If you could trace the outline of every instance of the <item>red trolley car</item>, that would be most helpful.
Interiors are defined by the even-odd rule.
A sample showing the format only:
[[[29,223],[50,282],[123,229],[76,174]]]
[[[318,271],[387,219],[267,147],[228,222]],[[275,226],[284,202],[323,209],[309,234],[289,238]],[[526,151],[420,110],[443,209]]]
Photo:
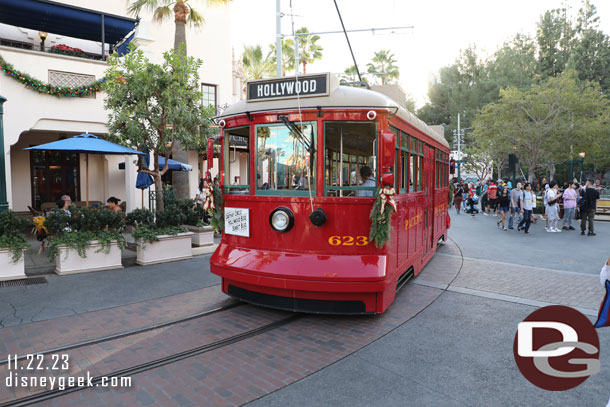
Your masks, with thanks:
[[[220,118],[222,152],[218,179],[223,192],[225,227],[220,244],[210,260],[212,272],[222,277],[222,290],[229,295],[251,303],[287,310],[335,314],[382,313],[393,302],[396,292],[410,277],[419,273],[435,252],[438,241],[446,239],[450,220],[448,215],[449,147],[443,137],[385,95],[366,89],[340,86],[336,78],[327,73],[247,82],[248,98],[229,107]],[[370,214],[376,191],[382,185],[394,187],[397,212],[392,215],[391,239],[381,249],[369,240]],[[368,167],[374,173],[365,183],[360,174],[363,167]]]

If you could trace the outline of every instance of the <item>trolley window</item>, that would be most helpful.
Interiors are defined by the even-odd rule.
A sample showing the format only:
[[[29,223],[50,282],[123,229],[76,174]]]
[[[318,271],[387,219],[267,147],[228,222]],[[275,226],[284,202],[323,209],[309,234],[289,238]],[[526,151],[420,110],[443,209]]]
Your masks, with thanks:
[[[410,180],[409,175],[410,160],[409,159],[409,146],[408,142],[409,136],[402,131],[400,134],[400,169],[401,173],[400,190],[401,193],[406,193],[409,189]]]
[[[250,184],[249,165],[250,159],[249,126],[224,130],[224,148],[225,184],[225,192],[229,194],[250,194]]]
[[[371,122],[326,122],[324,127],[325,157],[325,195],[337,197],[374,197],[377,185],[376,178],[376,150],[377,146],[376,135],[376,124]],[[371,173],[363,179],[362,174]]]
[[[302,127],[300,122],[286,123],[256,126],[256,195],[274,195],[305,196],[309,195],[309,189],[315,192],[315,154],[309,153],[315,148],[316,130],[316,122],[303,122]]]

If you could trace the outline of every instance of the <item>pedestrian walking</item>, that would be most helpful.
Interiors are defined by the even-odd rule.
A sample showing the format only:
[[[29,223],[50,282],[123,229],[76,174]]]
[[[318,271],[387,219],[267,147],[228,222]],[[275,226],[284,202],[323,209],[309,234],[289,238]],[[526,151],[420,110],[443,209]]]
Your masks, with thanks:
[[[462,206],[463,195],[464,189],[462,184],[457,184],[456,187],[454,197],[454,204],[456,211],[457,214],[460,214],[461,204]]]
[[[491,180],[489,184],[487,192],[488,194],[489,201],[489,205],[486,211],[486,215],[488,215],[490,208],[494,212],[494,216],[497,216],[496,209],[497,211],[497,185]]]
[[[549,223],[547,213],[548,202],[547,199],[547,193],[550,188],[549,184],[548,183],[544,184],[544,182],[547,179],[543,179],[544,191],[543,200],[544,210],[543,217],[545,220],[545,230],[548,231],[549,225]]]
[[[533,203],[535,199],[535,196],[530,183],[525,183],[525,190],[522,196],[520,203],[521,213],[523,218],[519,224],[517,230],[519,231],[524,228],[525,234],[530,234],[529,230],[531,223],[531,217],[533,209]]]
[[[588,236],[595,236],[594,229],[594,218],[596,209],[597,201],[600,197],[598,190],[594,187],[593,180],[589,179],[586,182],[586,188],[581,193],[581,235],[585,235],[588,222]]]
[[[481,205],[480,204],[481,212],[486,215],[486,208],[488,204],[488,193],[489,181],[487,180],[488,181],[484,181],[481,187],[480,201]]]
[[[522,194],[523,194],[521,182],[518,182],[516,187],[510,191],[510,214],[508,224],[508,229],[514,229],[513,225],[514,220],[513,219],[515,215],[519,216],[520,210],[520,202]]]
[[[565,191],[563,196],[564,208],[563,226],[562,227],[563,230],[576,230],[572,225],[572,220],[573,220],[577,202],[578,195],[577,191],[579,187],[577,183],[571,183]]]
[[[505,220],[510,211],[509,206],[510,208],[510,199],[507,188],[504,188],[500,196],[498,203],[498,211],[501,215],[501,219],[497,223],[498,228],[502,229],[505,231],[509,230],[505,225]]]
[[[546,193],[545,196],[547,204],[547,215],[548,225],[547,232],[553,232],[551,233],[561,232],[561,230],[557,228],[557,226],[559,219],[558,203],[559,199],[563,194],[558,191],[558,184],[554,181],[550,181],[549,188]]]

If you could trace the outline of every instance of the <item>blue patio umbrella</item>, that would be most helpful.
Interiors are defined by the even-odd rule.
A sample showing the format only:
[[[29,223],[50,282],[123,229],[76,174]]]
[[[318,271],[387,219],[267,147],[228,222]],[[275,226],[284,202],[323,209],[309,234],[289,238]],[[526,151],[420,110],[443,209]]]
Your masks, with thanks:
[[[26,150],[51,151],[59,152],[86,153],[86,201],[87,207],[89,200],[88,175],[88,154],[132,155],[145,154],[127,147],[101,139],[94,135],[86,133],[61,140],[23,149]]]
[[[143,189],[147,189],[149,186],[154,184],[154,180],[150,174],[139,172],[136,181],[136,188]],[[168,166],[168,170],[173,171],[192,171],[192,166],[169,158]],[[158,160],[160,169],[164,168],[165,164],[165,157],[160,156]],[[144,167],[148,168],[149,164],[149,156],[144,156],[143,161]],[[119,163],[119,169],[125,169],[125,163]]]

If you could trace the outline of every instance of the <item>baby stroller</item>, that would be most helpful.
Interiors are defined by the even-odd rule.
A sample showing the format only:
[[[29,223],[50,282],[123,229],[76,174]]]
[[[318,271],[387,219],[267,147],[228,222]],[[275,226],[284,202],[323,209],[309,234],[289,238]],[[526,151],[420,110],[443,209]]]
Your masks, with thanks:
[[[476,206],[478,203],[478,197],[479,196],[475,195],[467,199],[466,206],[466,213],[472,214],[473,215],[480,212]]]

